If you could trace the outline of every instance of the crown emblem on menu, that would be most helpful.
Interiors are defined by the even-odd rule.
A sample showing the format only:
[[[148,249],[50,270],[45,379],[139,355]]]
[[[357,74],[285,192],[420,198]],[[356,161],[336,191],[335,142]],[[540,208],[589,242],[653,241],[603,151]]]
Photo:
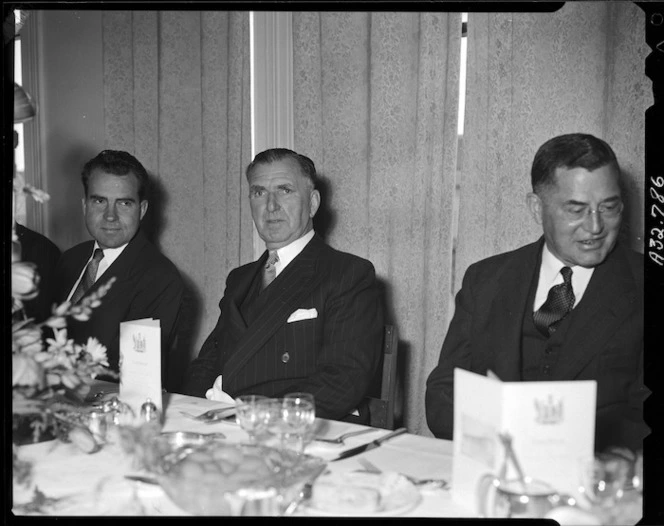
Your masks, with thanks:
[[[146,351],[146,342],[145,338],[141,333],[137,333],[132,335],[133,342],[134,346],[134,351],[137,352],[142,353]]]
[[[557,424],[563,421],[563,404],[562,399],[554,399],[553,395],[549,394],[546,398],[540,399],[535,399],[536,419],[535,419],[537,423],[548,425],[549,424]]]

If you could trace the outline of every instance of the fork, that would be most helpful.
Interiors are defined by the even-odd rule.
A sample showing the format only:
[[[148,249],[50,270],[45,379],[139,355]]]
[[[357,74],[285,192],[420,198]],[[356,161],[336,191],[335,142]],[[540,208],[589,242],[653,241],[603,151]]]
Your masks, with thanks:
[[[350,437],[374,431],[377,429],[371,428],[345,433],[339,436],[334,438],[318,437],[314,437],[314,440],[328,443],[337,444],[343,444],[345,440]]]
[[[445,489],[449,489],[449,483],[444,479],[438,479],[434,478],[426,479],[421,479],[402,473],[399,474],[411,482],[414,486],[426,486],[433,489],[436,488]],[[358,462],[364,467],[367,472],[379,474],[383,471],[372,463],[364,458],[358,458]]]
[[[181,414],[195,420],[204,421],[208,421],[215,420],[222,414],[228,411],[234,410],[235,409],[234,405],[229,407],[212,409],[198,415],[194,415],[190,413],[180,410]]]

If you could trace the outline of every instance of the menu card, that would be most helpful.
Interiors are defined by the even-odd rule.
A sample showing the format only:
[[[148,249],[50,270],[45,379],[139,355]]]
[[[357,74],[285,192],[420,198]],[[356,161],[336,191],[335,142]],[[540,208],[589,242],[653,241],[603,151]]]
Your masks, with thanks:
[[[162,413],[161,356],[161,341],[160,320],[147,318],[120,323],[120,376],[119,397],[122,402],[130,406],[137,422],[140,416],[141,406],[149,399],[154,403],[157,409]]]
[[[505,464],[506,451],[499,434],[511,436],[512,449],[525,475],[547,483],[557,491],[573,495],[578,495],[581,459],[593,458],[596,400],[596,381],[501,382],[495,375],[485,376],[457,368],[454,373],[454,401],[453,472],[452,496],[455,501],[469,509],[477,510],[479,483],[487,475],[498,475]],[[519,475],[512,462],[507,461],[506,480],[516,479]]]

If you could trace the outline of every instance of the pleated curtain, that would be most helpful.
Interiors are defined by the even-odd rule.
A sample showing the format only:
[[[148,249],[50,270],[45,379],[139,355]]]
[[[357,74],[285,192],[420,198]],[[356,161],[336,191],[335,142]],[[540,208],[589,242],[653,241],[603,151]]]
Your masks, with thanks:
[[[181,271],[187,286],[180,347],[183,351],[181,371],[186,365],[187,352],[195,355],[216,322],[226,277],[232,268],[253,259],[252,238],[253,227],[247,198],[248,192],[243,170],[251,160],[249,12],[215,11],[105,11],[103,15],[104,116],[107,148],[124,149],[136,155],[153,177],[155,186],[145,223],[153,239]]]
[[[405,422],[411,432],[425,433],[423,383],[435,363],[445,330],[444,321],[449,318],[450,272],[452,257],[453,207],[455,179],[461,16],[457,13],[308,13],[293,14],[294,124],[295,149],[312,157],[324,178],[323,199],[328,217],[323,225],[330,245],[372,260],[385,295],[388,321],[397,325],[400,336],[400,373],[404,379]]]

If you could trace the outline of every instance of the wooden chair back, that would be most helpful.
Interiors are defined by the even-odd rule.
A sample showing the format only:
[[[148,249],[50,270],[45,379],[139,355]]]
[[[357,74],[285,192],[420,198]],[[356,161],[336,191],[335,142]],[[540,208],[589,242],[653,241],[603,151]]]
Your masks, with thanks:
[[[383,351],[382,374],[380,390],[380,397],[370,396],[367,398],[370,416],[369,426],[383,428],[393,430],[395,425],[395,406],[397,394],[397,370],[398,348],[398,332],[395,326],[391,325],[386,325],[384,330]]]

